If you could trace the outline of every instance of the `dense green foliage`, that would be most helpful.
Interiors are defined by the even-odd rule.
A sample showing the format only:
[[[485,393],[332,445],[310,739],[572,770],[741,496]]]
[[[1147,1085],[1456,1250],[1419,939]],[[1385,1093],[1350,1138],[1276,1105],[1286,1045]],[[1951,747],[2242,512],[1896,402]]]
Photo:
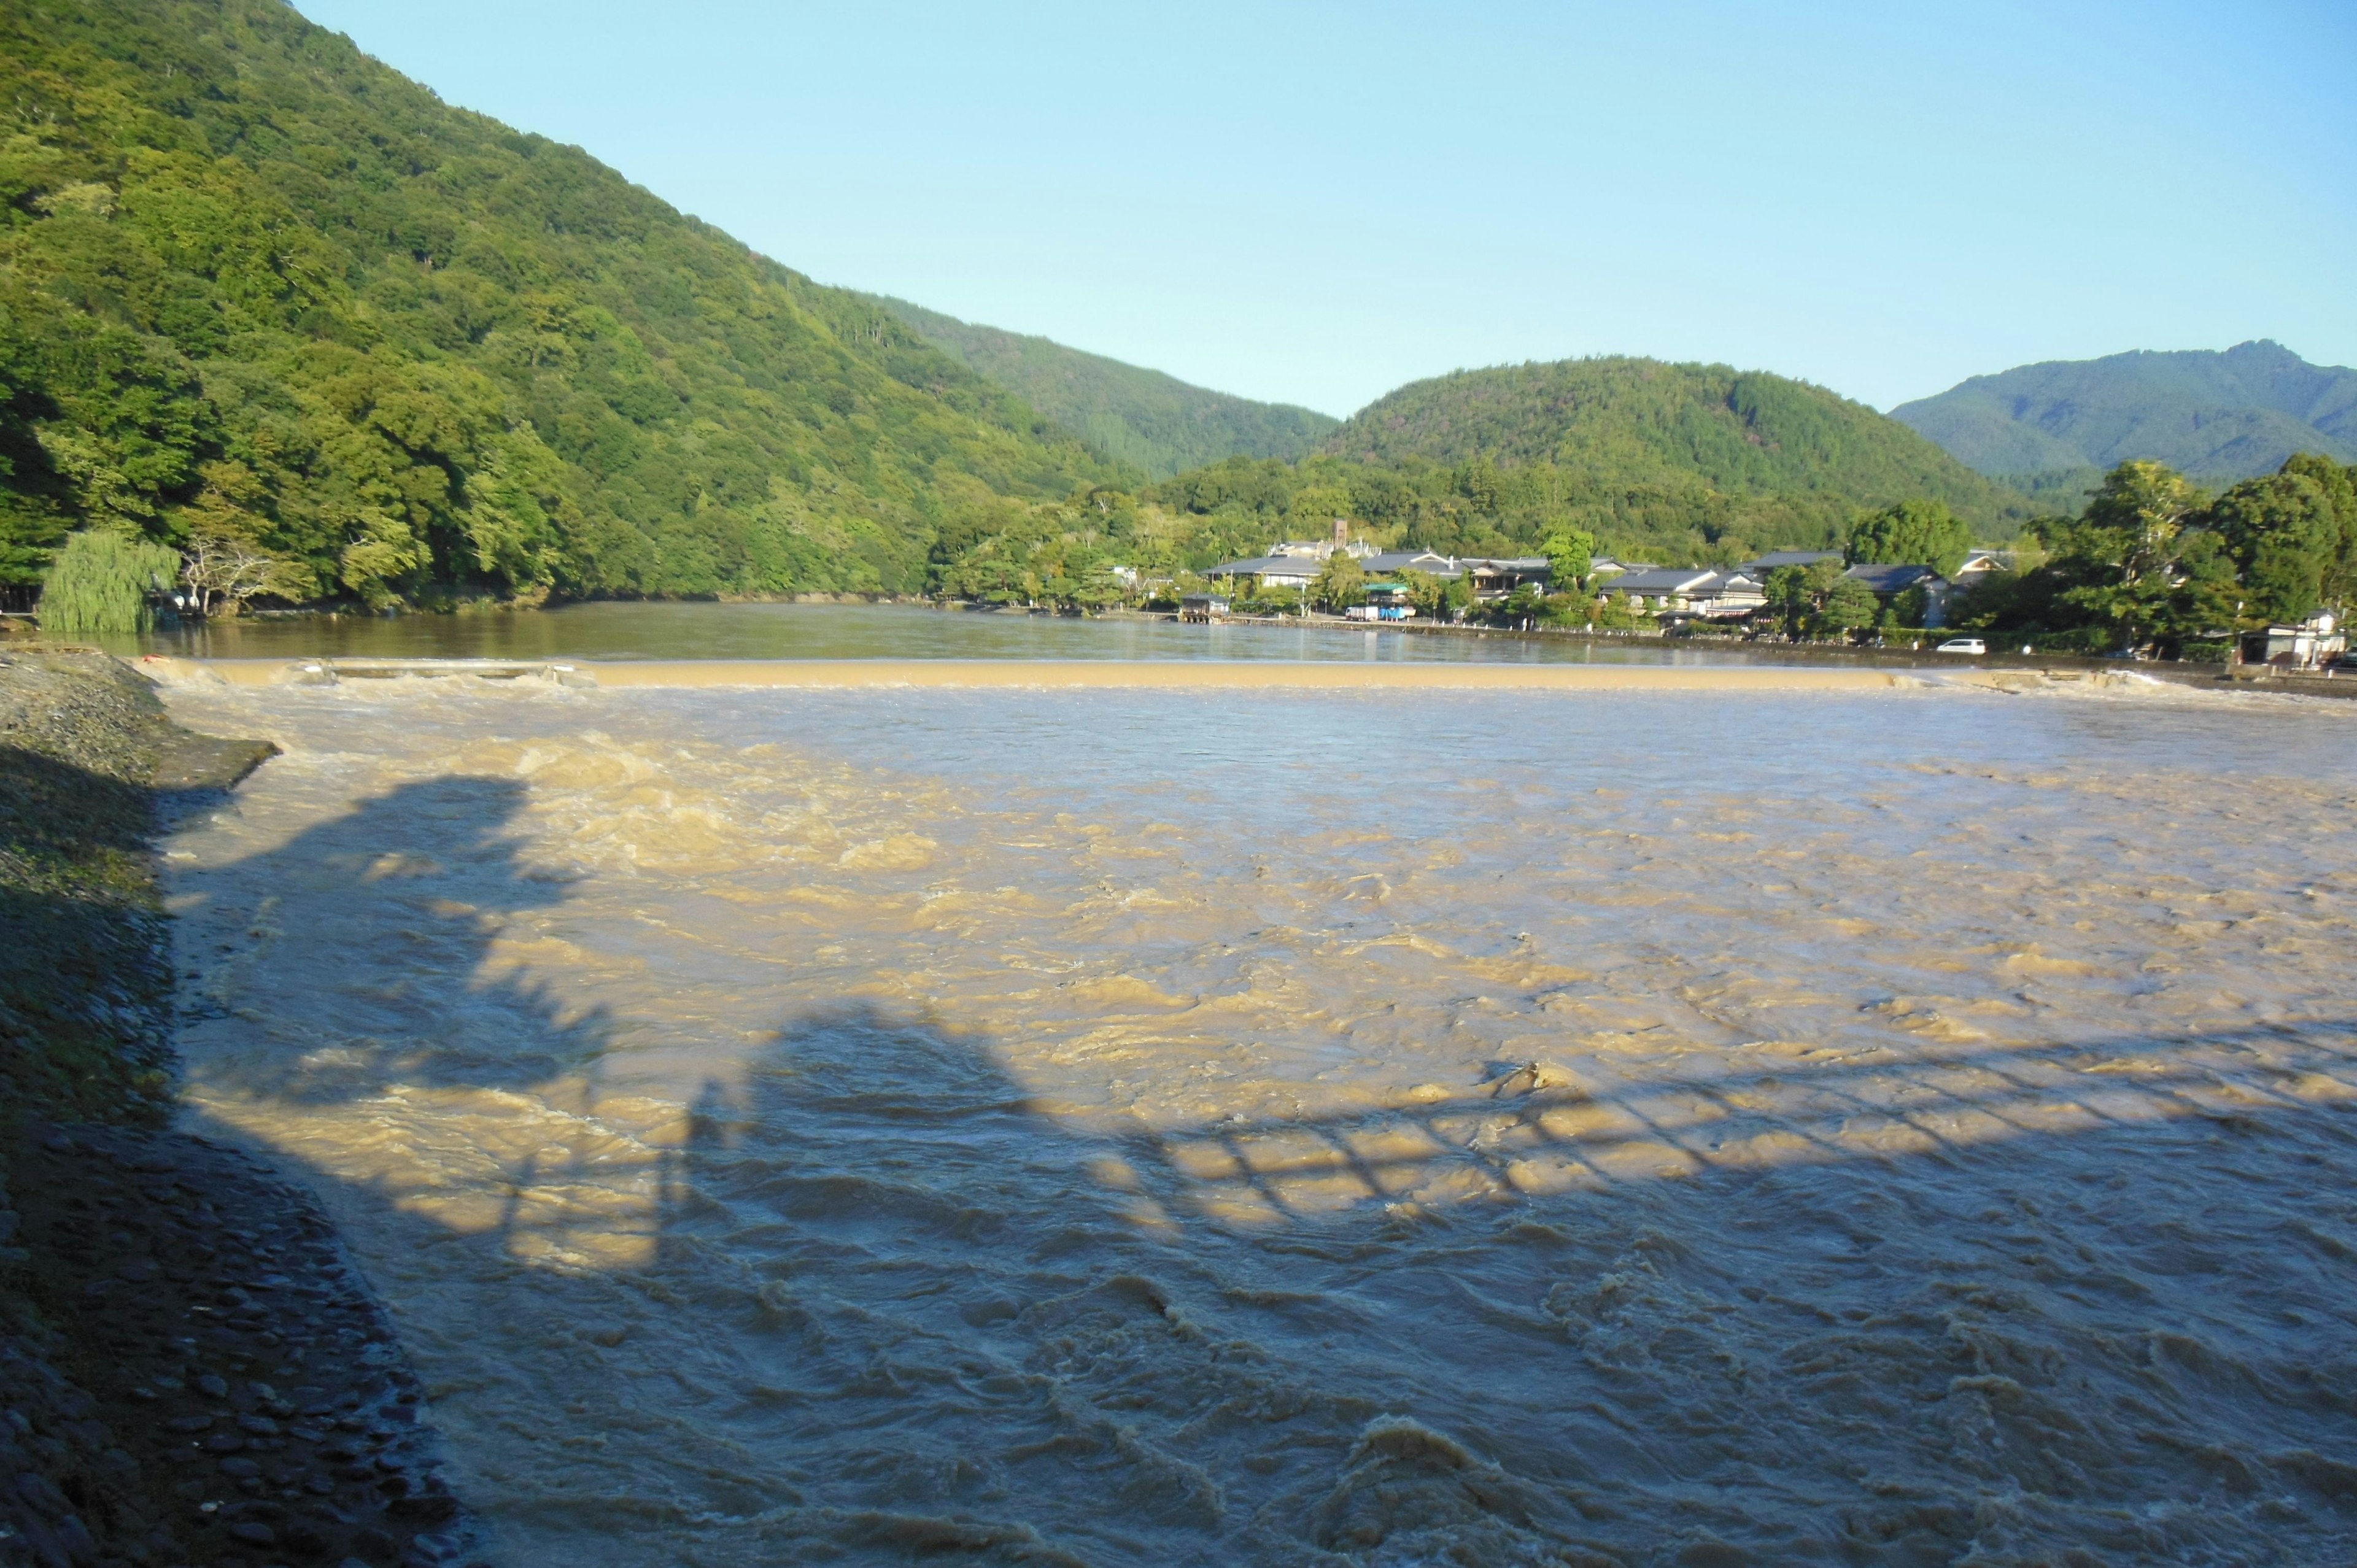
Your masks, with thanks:
[[[2311,365],[2278,344],[2257,340],[2226,351],[2133,352],[2091,360],[2040,363],[1973,379],[1936,396],[1902,405],[1891,413],[1983,474],[2001,477],[2074,509],[2106,470],[2128,460],[2156,460],[2212,485],[2267,475],[2302,450],[2357,462],[2357,371]]]
[[[1277,538],[1325,539],[1335,518],[1351,519],[1356,536],[1380,545],[1464,556],[1547,555],[1569,582],[1586,577],[1595,553],[1652,562],[1735,564],[1774,548],[1839,548],[1868,515],[1869,560],[1960,555],[1975,530],[2002,539],[2028,511],[2025,500],[1965,470],[1919,436],[1865,408],[1800,382],[1714,368],[1612,359],[1462,373],[1402,388],[1337,430],[1325,452],[1292,462],[1236,456],[1172,477],[1135,496],[1101,493],[1092,507],[1034,508],[1003,537],[946,530],[936,553],[936,583],[956,595],[995,574],[1044,584],[1049,575],[1030,568],[1026,530],[1060,560],[1083,538],[1148,575],[1203,570],[1224,560],[1257,555]]]
[[[2191,642],[2215,641],[2240,628],[2302,619],[2321,607],[2346,607],[2357,594],[2357,469],[2316,454],[2296,455],[2277,473],[2238,482],[2212,499],[2178,472],[2156,462],[2133,461],[2115,467],[2078,517],[2040,520],[2032,533],[2044,556],[2018,574],[1996,574],[1973,586],[1957,618],[1965,627],[2007,632],[2072,634],[2091,651],[2147,647],[2172,654]]]
[[[1396,468],[1418,462],[1456,467],[1481,458],[1525,474],[1544,505],[1607,541],[1659,536],[1671,554],[1681,533],[1706,544],[1731,535],[1760,546],[1831,546],[1857,510],[1917,498],[1941,501],[1992,538],[2008,533],[2028,510],[2022,498],[1969,471],[1910,431],[1866,407],[1801,381],[1723,367],[1609,357],[1460,372],[1402,387],[1357,413],[1326,444],[1331,453]]]
[[[70,636],[124,635],[145,630],[152,623],[152,600],[173,585],[180,568],[180,555],[174,549],[117,528],[99,527],[72,533],[50,564],[43,580],[39,607],[40,624],[45,631]]]
[[[895,314],[933,344],[1080,437],[1103,460],[1135,468],[1156,479],[1232,456],[1294,458],[1308,453],[1340,424],[1329,415],[1290,405],[1264,403],[1193,386],[1168,375],[1066,347],[1049,339],[973,325],[901,300],[873,295],[870,302]]]
[[[1361,411],[1332,435],[1325,453],[1292,464],[1236,458],[1178,475],[1149,489],[1146,499],[1194,521],[1178,532],[1197,565],[1230,554],[1253,554],[1276,536],[1323,537],[1332,516],[1356,519],[1379,543],[1461,555],[1556,554],[1549,541],[1579,537],[1587,550],[1641,560],[1732,564],[1774,548],[1838,548],[1859,513],[1910,501],[1936,503],[1989,538],[2006,538],[2029,511],[2024,499],[1969,472],[1907,429],[1822,390],[1777,377],[1638,360],[1593,360],[1464,372],[1405,387]]]
[[[0,162],[0,585],[30,585],[70,529],[96,522],[179,543],[199,531],[257,544],[278,564],[275,592],[349,595],[372,604],[547,593],[673,595],[920,587],[928,545],[945,521],[1006,496],[1061,496],[1108,473],[1079,443],[866,300],[813,284],[669,208],[584,155],[452,108],[273,0],[0,0],[0,49],[11,65],[11,118]]]
[[[1936,502],[1910,499],[1857,518],[1851,526],[1844,548],[1847,563],[1925,565],[1944,575],[1953,574],[1973,546],[1970,528],[1945,507]]]

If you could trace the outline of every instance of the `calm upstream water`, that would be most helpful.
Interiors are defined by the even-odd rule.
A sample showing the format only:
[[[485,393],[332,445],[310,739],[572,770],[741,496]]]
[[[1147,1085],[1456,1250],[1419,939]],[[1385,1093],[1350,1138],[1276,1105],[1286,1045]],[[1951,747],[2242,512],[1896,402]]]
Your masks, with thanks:
[[[141,650],[203,658],[373,657],[642,659],[845,659],[875,658],[1149,660],[1419,660],[1686,664],[1722,661],[1741,655],[1542,641],[1508,636],[1437,635],[1333,626],[1189,625],[1144,618],[1085,618],[934,610],[912,606],[866,605],[589,603],[546,610],[435,615],[273,618],[224,620],[160,632],[139,641]]]
[[[400,1323],[449,1441],[452,1474],[511,1565],[973,1562],[1111,1564],[2320,1563],[2357,1560],[2357,994],[2356,711],[2290,699],[2107,695],[587,690],[401,681],[171,694],[182,722],[287,749],[169,846],[196,1114],[311,1172]]]

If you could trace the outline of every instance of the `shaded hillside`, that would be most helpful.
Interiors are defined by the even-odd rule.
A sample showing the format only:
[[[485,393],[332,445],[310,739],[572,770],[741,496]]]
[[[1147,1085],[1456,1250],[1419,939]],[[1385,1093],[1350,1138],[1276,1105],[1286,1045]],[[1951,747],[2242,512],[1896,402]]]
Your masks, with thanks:
[[[1193,386],[1168,375],[1066,347],[1049,339],[973,325],[893,297],[866,296],[899,317],[931,342],[1073,433],[1106,461],[1132,465],[1156,479],[1232,456],[1294,458],[1311,451],[1340,422],[1306,408],[1256,402]]]
[[[27,583],[67,528],[112,521],[179,544],[199,534],[243,540],[276,558],[283,595],[352,595],[371,603],[546,592],[689,595],[818,588],[913,589],[943,510],[1006,496],[1061,495],[1110,471],[1078,443],[873,304],[761,258],[572,149],[454,108],[273,0],[4,0],[0,21],[14,112],[0,154],[0,456],[9,465],[0,529],[0,582]]]
[[[1891,413],[1980,472],[2033,483],[2042,489],[2089,487],[2099,473],[2131,458],[2158,460],[2213,484],[2273,473],[2296,451],[2321,452],[2344,461],[2357,459],[2357,370],[2311,365],[2276,343],[2256,340],[2224,351],[2131,352],[2092,360],[2042,362],[1969,380],[1942,394],[1900,406]]]
[[[1697,527],[1711,542],[1730,532],[1760,544],[1829,542],[1856,510],[1916,497],[1944,502],[1985,533],[2007,532],[2028,510],[2024,498],[1967,469],[1909,428],[1818,387],[1766,373],[1630,358],[1599,358],[1461,371],[1405,386],[1359,412],[1325,442],[1325,452],[1352,462],[1394,468],[1491,463],[1504,470],[1540,467],[1548,507],[1603,533],[1623,538],[1668,537],[1682,526]]]

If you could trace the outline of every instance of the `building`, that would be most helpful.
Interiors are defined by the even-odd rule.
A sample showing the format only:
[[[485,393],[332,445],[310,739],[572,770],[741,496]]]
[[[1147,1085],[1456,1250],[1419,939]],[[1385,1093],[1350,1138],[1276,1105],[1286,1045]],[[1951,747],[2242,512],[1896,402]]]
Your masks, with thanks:
[[[1179,618],[1183,621],[1213,621],[1226,617],[1232,609],[1231,601],[1223,596],[1203,593],[1184,595],[1180,602]]]
[[[1329,559],[1339,553],[1359,560],[1369,573],[1393,568],[1379,567],[1375,563],[1394,558],[1379,553],[1372,544],[1349,540],[1349,521],[1334,519],[1332,538],[1326,540],[1286,540],[1269,545],[1263,556],[1224,563],[1209,568],[1203,575],[1215,580],[1252,579],[1262,588],[1301,588],[1315,581]],[[1417,560],[1445,558],[1418,556]]]
[[[1525,585],[1544,589],[1552,569],[1546,558],[1455,558],[1426,552],[1379,552],[1361,543],[1307,543],[1286,542],[1271,547],[1265,556],[1225,563],[1207,569],[1206,577],[1229,580],[1251,577],[1262,587],[1301,588],[1316,581],[1329,558],[1340,549],[1355,557],[1369,576],[1416,571],[1446,581],[1469,578],[1477,602],[1501,601]]]
[[[1458,564],[1471,580],[1476,601],[1486,602],[1504,599],[1524,585],[1544,592],[1551,575],[1551,563],[1544,557],[1523,558],[1467,558]]]
[[[1709,618],[1739,617],[1767,603],[1760,583],[1744,573],[1692,567],[1632,570],[1615,578],[1606,588],[1609,594],[1627,596],[1631,609],[1698,614]]]
[[[1269,555],[1225,563],[1208,568],[1204,574],[1209,579],[1232,581],[1249,578],[1262,587],[1302,588],[1316,579],[1325,564],[1322,557],[1310,553],[1281,553],[1286,546],[1273,547]]]
[[[1844,558],[1842,552],[1831,550],[1810,551],[1788,550],[1769,553],[1737,568],[1740,574],[1764,585],[1770,573],[1784,567],[1805,568],[1822,561],[1841,562]]]
[[[1361,560],[1362,568],[1371,575],[1415,571],[1446,580],[1461,575],[1460,565],[1454,558],[1421,551],[1415,552],[1388,552],[1370,554]]]
[[[2332,615],[2324,612],[2298,625],[2270,625],[2265,631],[2247,633],[2241,639],[2240,655],[2244,664],[2264,664],[2284,669],[2314,669],[2330,662],[2345,651],[2348,640]]]
[[[1609,593],[1627,597],[1632,609],[1680,607],[1676,602],[1717,575],[1707,568],[1646,568],[1627,572],[1616,577],[1609,586]]]
[[[1925,565],[1861,564],[1842,573],[1843,580],[1860,583],[1869,588],[1887,607],[1900,595],[1919,586],[1926,594],[1922,624],[1925,628],[1938,628],[1945,623],[1945,613],[1953,586],[1950,580]]]

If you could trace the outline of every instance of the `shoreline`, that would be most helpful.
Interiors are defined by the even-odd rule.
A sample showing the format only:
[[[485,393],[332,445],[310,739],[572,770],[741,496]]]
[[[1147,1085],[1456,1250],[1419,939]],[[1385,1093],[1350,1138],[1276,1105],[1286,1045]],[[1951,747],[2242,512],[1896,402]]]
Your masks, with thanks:
[[[476,1529],[438,1475],[437,1438],[388,1315],[337,1236],[305,1172],[207,1128],[178,1098],[174,934],[160,898],[156,843],[177,816],[218,806],[276,746],[194,734],[171,722],[149,682],[107,654],[54,649],[0,649],[0,891],[14,918],[0,987],[0,1560],[82,1563],[248,1565],[313,1560],[407,1568],[468,1561]]]
[[[1505,692],[1561,693],[1973,692],[2007,693],[2044,691],[2177,689],[2357,698],[2357,681],[2199,677],[2106,662],[2091,669],[2034,664],[1961,667],[1814,666],[1733,661],[1680,665],[1429,661],[959,659],[601,660],[540,657],[515,659],[358,658],[196,660],[150,654],[135,667],[159,685],[221,684],[247,689],[423,678],[536,679],[576,688],[847,690],[1135,690],[1253,692]]]
[[[150,655],[138,667],[161,682],[217,680],[231,686],[255,687],[432,675],[546,676],[583,686],[676,688],[737,686],[839,690],[864,688],[1334,690],[1878,690],[1943,683],[1890,671],[1761,666],[1649,666],[1440,662],[908,659],[604,660],[539,658],[517,660],[179,660]]]
[[[1367,624],[1323,616],[1308,618],[1232,617],[1221,624],[1250,633],[1314,633],[1321,652],[1287,658],[1197,660],[1175,648],[1150,662],[1388,663],[1589,663],[1598,649],[1611,663],[1629,654],[1695,667],[1895,671],[1943,684],[1983,683],[1986,675],[2034,673],[2056,680],[2120,674],[2200,690],[2256,690],[2332,698],[2357,697],[2357,680],[2323,671],[2115,658],[1997,647],[1981,656],[1941,655],[1929,644],[1890,647],[1598,631],[1556,627],[1520,628],[1420,621]],[[666,653],[632,639],[600,651],[597,634],[580,639],[593,647],[577,652],[532,638],[522,650],[504,639],[442,639],[361,649],[324,633],[297,640],[281,631],[263,640],[278,646],[269,652],[244,652],[232,634],[216,652],[200,639],[162,635],[111,650],[128,659],[177,660],[215,667],[236,684],[251,683],[240,667],[333,660],[337,664],[452,662],[615,665],[726,662],[764,668],[781,662],[817,665],[818,658],[764,650]],[[1170,613],[1125,609],[1083,617],[911,600],[861,600],[863,606],[940,618],[1209,632],[1218,628],[1185,627]],[[953,649],[909,655],[892,648],[888,638],[881,651],[821,656],[823,660],[868,664],[997,664],[1003,658]],[[316,611],[264,613],[255,623],[335,625],[365,618]],[[530,607],[533,618],[612,607],[625,601],[587,600]],[[389,618],[457,623],[481,618],[419,613]],[[1359,652],[1359,643],[1380,635],[1390,639],[1383,658]],[[1171,676],[1165,684],[1267,684],[1262,680],[1215,682]],[[1011,658],[1061,664],[1066,657],[1025,651]],[[790,608],[799,600],[723,600]],[[746,684],[792,684],[762,673]],[[504,619],[521,616],[526,607],[502,606]],[[923,675],[909,684],[942,683]],[[224,622],[225,634],[244,622]],[[1312,678],[1285,683],[1322,684]]]

